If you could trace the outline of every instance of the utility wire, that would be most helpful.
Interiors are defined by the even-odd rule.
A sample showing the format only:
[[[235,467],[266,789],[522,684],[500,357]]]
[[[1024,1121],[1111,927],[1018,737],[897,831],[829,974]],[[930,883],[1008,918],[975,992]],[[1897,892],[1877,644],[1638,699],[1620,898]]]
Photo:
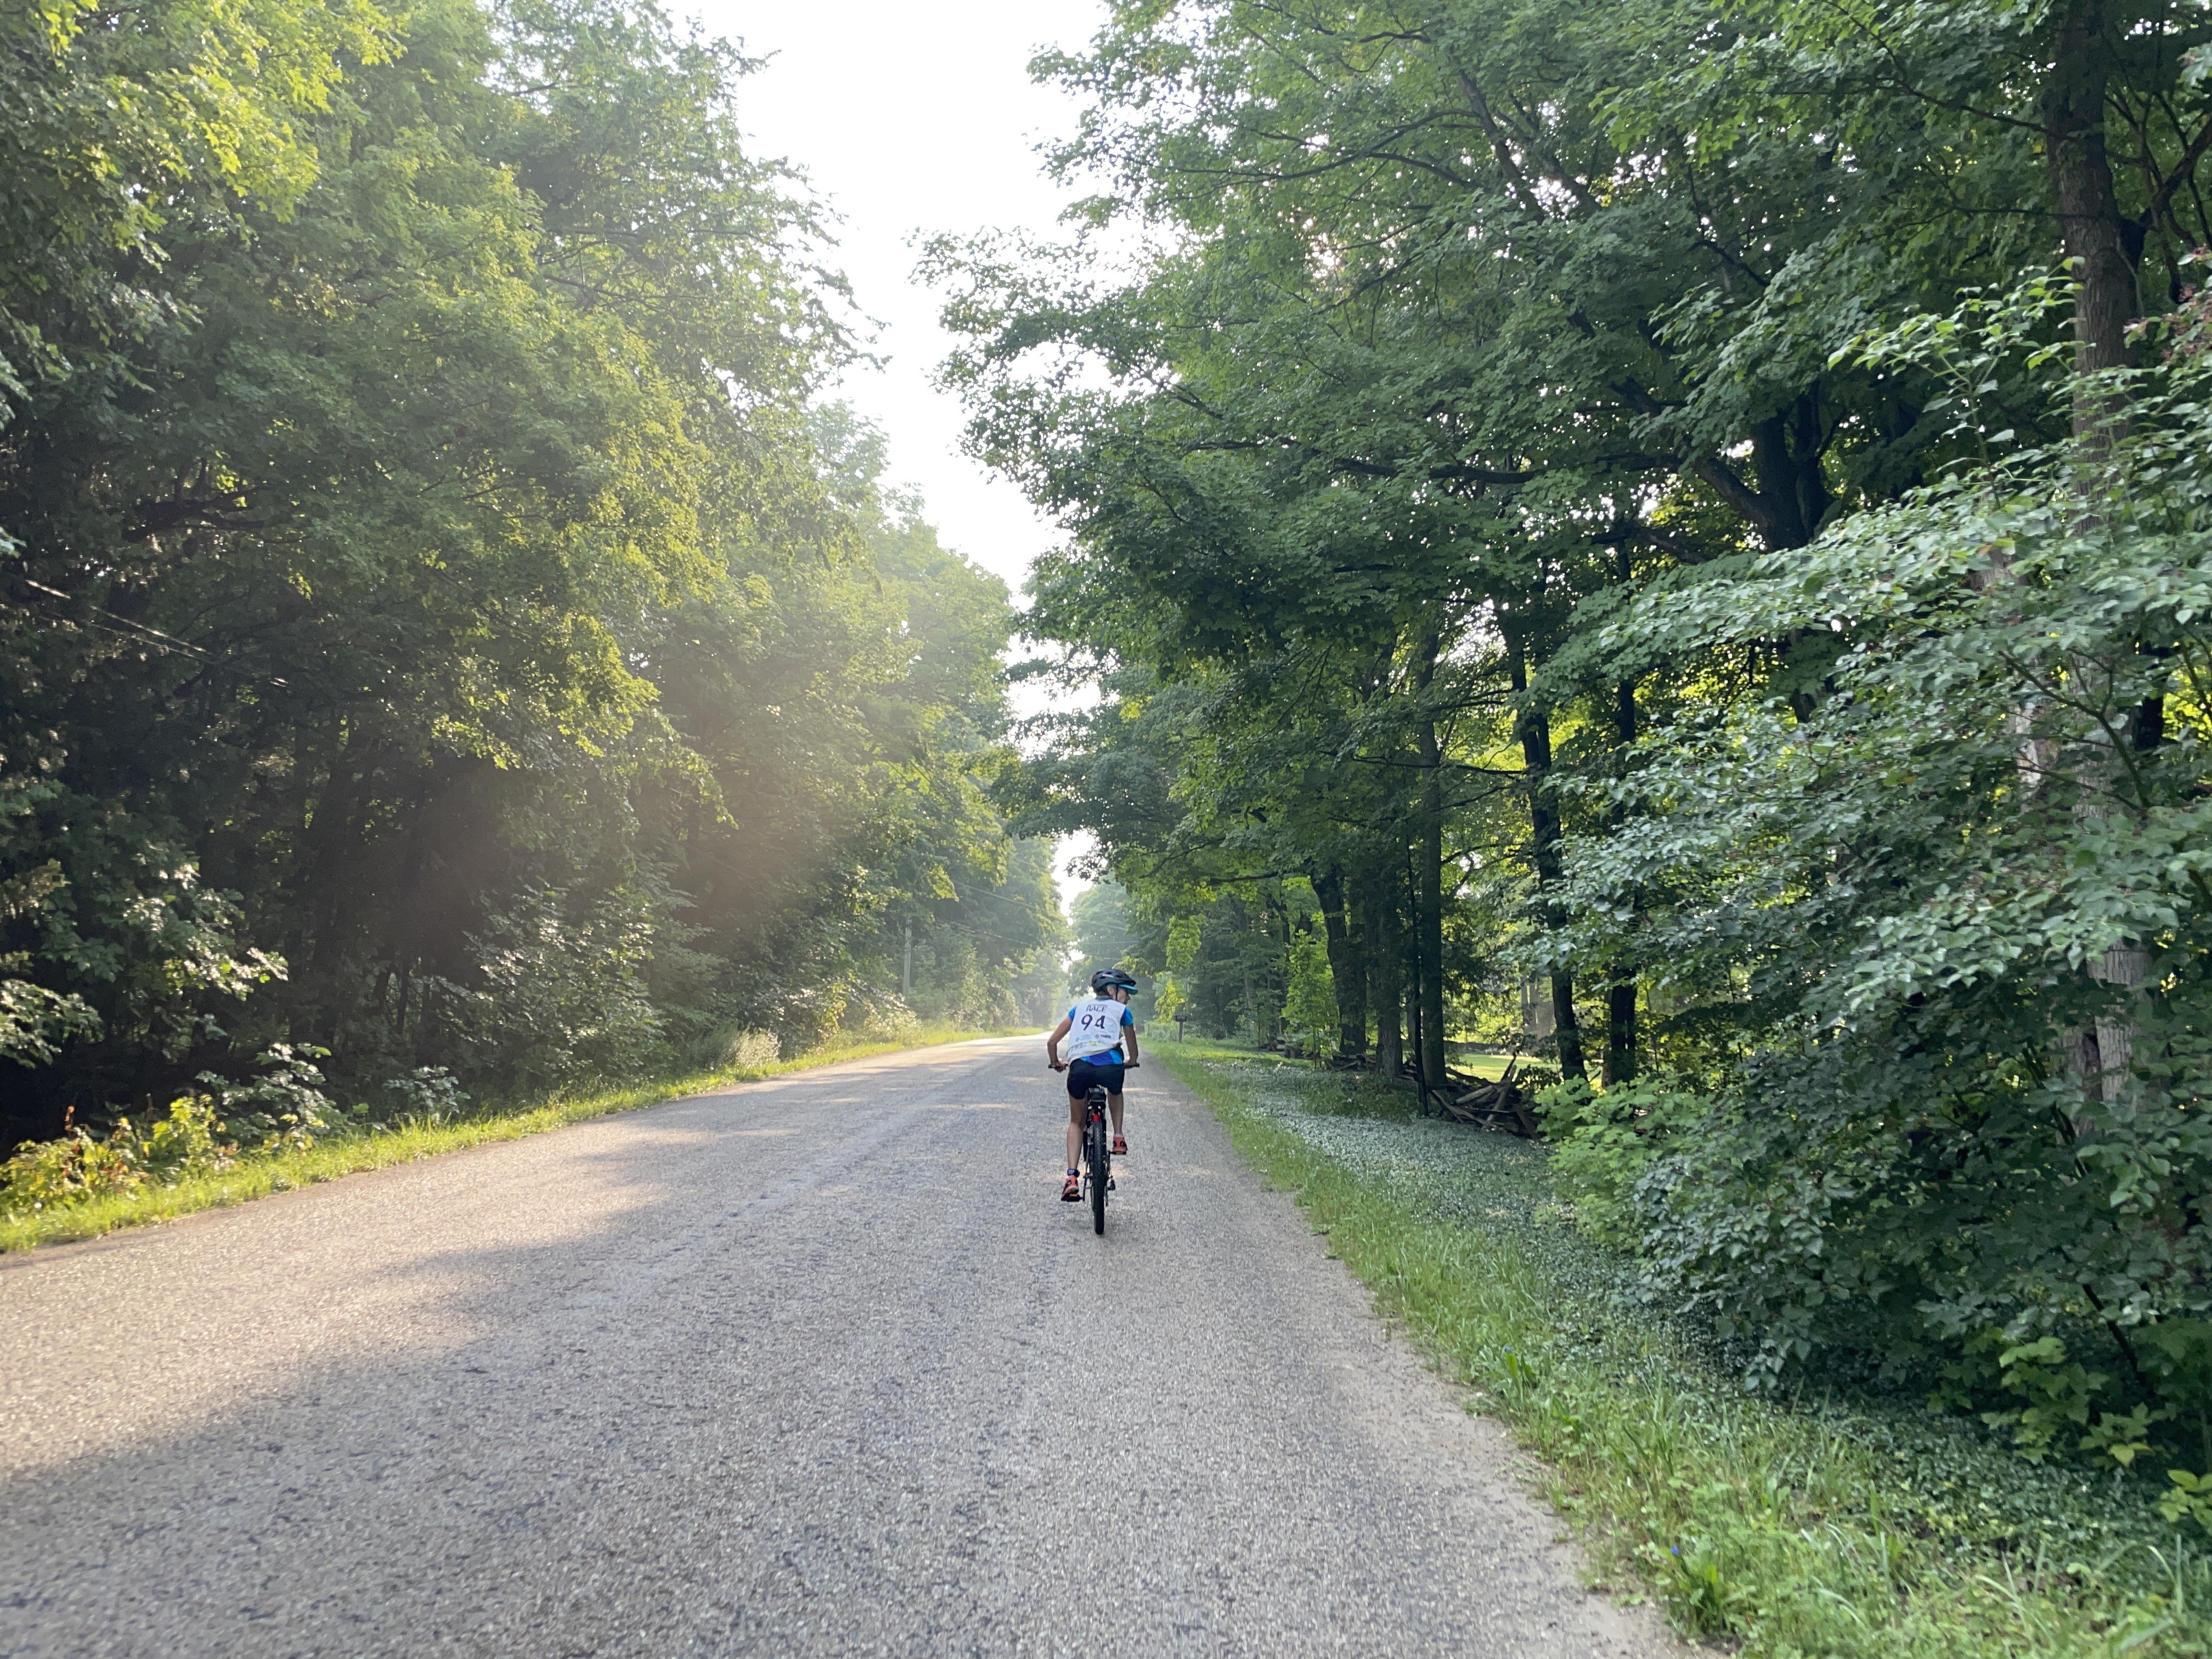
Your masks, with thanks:
[[[79,619],[89,626],[125,639],[139,637],[166,653],[185,653],[247,679],[266,679],[266,683],[279,689],[290,689],[287,681],[280,677],[263,677],[231,666],[228,659],[116,612],[106,607],[95,605],[91,608],[134,632],[130,634],[88,618]],[[75,596],[27,577],[19,578],[29,588],[70,603],[76,603]]]

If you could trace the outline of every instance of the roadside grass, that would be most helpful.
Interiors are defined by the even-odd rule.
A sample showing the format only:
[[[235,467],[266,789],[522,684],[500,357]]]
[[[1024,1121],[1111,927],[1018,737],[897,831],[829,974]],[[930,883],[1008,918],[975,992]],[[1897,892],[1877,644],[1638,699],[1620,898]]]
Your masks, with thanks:
[[[1542,1149],[1508,1138],[1415,1117],[1410,1098],[1366,1077],[1332,1075],[1261,1056],[1162,1042],[1151,1048],[1223,1121],[1242,1155],[1304,1207],[1314,1229],[1374,1293],[1379,1314],[1423,1346],[1445,1377],[1469,1389],[1468,1409],[1495,1416],[1547,1465],[1542,1491],[1579,1533],[1601,1582],[1618,1594],[1655,1595],[1683,1633],[1755,1656],[1902,1659],[2212,1655],[2212,1568],[2198,1539],[2178,1535],[2155,1513],[2154,1471],[2137,1480],[2024,1462],[1966,1424],[1899,1401],[1843,1393],[1780,1401],[1747,1395],[1712,1344],[1632,1301],[1632,1267],[1577,1232],[1552,1200]]]
[[[492,1142],[515,1139],[602,1115],[633,1110],[729,1085],[890,1053],[989,1036],[1024,1034],[926,1025],[913,1036],[890,1040],[833,1041],[800,1055],[759,1066],[702,1071],[552,1097],[533,1104],[489,1105],[453,1114],[404,1116],[378,1130],[323,1138],[307,1149],[242,1158],[228,1170],[185,1177],[176,1183],[54,1204],[42,1209],[0,1215],[0,1254],[20,1253],[42,1245],[95,1237],[119,1229],[161,1222],[373,1170]]]

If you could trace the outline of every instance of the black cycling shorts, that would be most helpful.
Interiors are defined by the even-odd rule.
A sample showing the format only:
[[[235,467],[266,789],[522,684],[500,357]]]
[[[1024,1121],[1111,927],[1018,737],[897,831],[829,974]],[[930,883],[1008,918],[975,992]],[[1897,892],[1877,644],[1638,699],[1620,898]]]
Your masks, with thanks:
[[[1094,1084],[1103,1085],[1111,1095],[1122,1092],[1126,1067],[1121,1062],[1107,1062],[1089,1059],[1076,1059],[1070,1063],[1066,1074],[1066,1090],[1071,1097],[1079,1099],[1086,1097],[1090,1087]]]

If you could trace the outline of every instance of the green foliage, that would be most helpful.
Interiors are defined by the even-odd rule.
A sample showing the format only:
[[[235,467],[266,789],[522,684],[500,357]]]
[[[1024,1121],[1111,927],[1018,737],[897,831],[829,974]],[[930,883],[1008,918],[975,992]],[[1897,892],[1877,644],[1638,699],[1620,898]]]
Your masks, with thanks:
[[[1337,1019],[1336,1002],[1325,945],[1311,925],[1296,932],[1285,954],[1286,985],[1282,1013],[1285,1046],[1298,1052],[1320,1053],[1334,1045]]]
[[[2164,1518],[2177,1524],[2187,1519],[2209,1530],[2212,1530],[2212,1475],[2198,1476],[2181,1468],[2168,1471],[2171,1489],[2160,1498],[2160,1508]]]
[[[465,1108],[469,1097],[460,1088],[447,1066],[426,1066],[384,1082],[381,1091],[390,1104],[389,1117],[435,1122],[453,1119]]]
[[[112,1128],[121,1114],[277,1046],[318,1047],[349,1098],[435,1075],[482,1098],[712,1060],[736,1030],[767,1030],[796,1050],[833,1029],[856,990],[896,986],[914,933],[932,1016],[995,1019],[1059,940],[1048,849],[1015,844],[989,790],[1009,763],[999,659],[1012,623],[1003,586],[938,543],[917,501],[884,489],[882,440],[816,393],[851,354],[810,199],[740,142],[735,98],[753,63],[645,3],[441,0],[399,10],[275,0],[161,0],[123,15],[47,0],[0,21],[0,163],[9,224],[0,247],[0,1054],[10,1061],[9,1135]]]
[[[731,1070],[756,1070],[771,1064],[779,1058],[779,1045],[773,1033],[750,1030],[739,1031],[730,1041],[724,1050],[723,1063]]]
[[[1655,1079],[1643,1079],[1598,1092],[1584,1082],[1564,1082],[1537,1091],[1534,1103],[1553,1149],[1551,1168],[1561,1200],[1572,1206],[1576,1221],[1593,1237],[1615,1247],[1632,1247],[1643,1231],[1633,1199],[1638,1184],[1684,1129],[1700,1121],[1709,1109],[1703,1099]]]
[[[1242,1152],[1294,1194],[1329,1249],[1372,1289],[1382,1316],[1422,1345],[1480,1412],[1498,1417],[1546,1465],[1544,1492],[1582,1535],[1609,1590],[1651,1593],[1685,1633],[1756,1656],[2065,1656],[2089,1653],[2202,1655],[2212,1646],[2204,1557],[2171,1527],[2188,1516],[2107,1457],[2104,1474],[2021,1461],[1959,1423],[1879,1395],[1809,1389],[1787,1399],[1749,1395],[1709,1345],[1635,1296],[1635,1261],[1592,1241],[1556,1201],[1547,1156],[1524,1142],[1411,1116],[1401,1092],[1364,1079],[1168,1045],[1158,1054],[1221,1115]]]
[[[319,1088],[323,1077],[314,1062],[323,1051],[278,1045],[262,1056],[263,1073],[240,1085],[210,1073],[200,1075],[203,1091],[177,1098],[142,1131],[126,1116],[99,1139],[80,1127],[56,1140],[23,1143],[0,1169],[0,1212],[34,1214],[54,1206],[179,1183],[231,1169],[241,1157],[307,1152],[331,1125],[334,1109]]]
[[[583,918],[564,914],[563,895],[549,890],[525,895],[515,909],[490,916],[486,935],[471,939],[480,989],[456,988],[448,995],[461,1006],[450,1016],[463,1032],[476,1069],[519,1078],[538,1091],[567,1076],[581,1073],[614,1077],[636,1072],[658,1045],[662,1023],[644,978],[666,923],[646,894],[619,890],[603,896]]]
[[[1295,987],[1307,1027],[1317,976],[1284,892],[1321,896],[1346,1056],[1419,1018],[1431,1074],[1452,1011],[1559,1069],[1560,1176],[1586,1228],[1638,1249],[1648,1301],[1708,1322],[1760,1388],[1868,1375],[1973,1412],[2023,1454],[2113,1468],[2160,1452],[2194,1466],[2212,1401],[2208,1095],[2212,492],[2201,248],[2212,244],[2212,22],[2197,5],[1647,4],[1571,11],[1552,0],[1432,0],[1375,5],[1119,4],[1089,47],[1036,65],[1087,101],[1060,167],[1097,185],[1083,222],[1140,225],[1146,252],[1107,273],[1085,246],[938,246],[974,443],[1072,531],[1034,577],[1034,629],[1103,690],[1020,779],[1024,823],[1089,830],[1145,914],[1205,924],[1174,992],[1202,1030],[1272,1041]]]
[[[106,1138],[96,1140],[80,1127],[54,1141],[24,1143],[0,1170],[4,1173],[8,1209],[35,1212],[58,1203],[133,1190],[143,1183],[136,1133],[125,1119]],[[171,1109],[191,1109],[191,1103],[179,1101]]]
[[[325,1081],[315,1060],[329,1057],[325,1049],[276,1043],[260,1057],[263,1073],[242,1084],[234,1084],[212,1073],[202,1073],[198,1080],[208,1092],[202,1099],[222,1133],[235,1137],[250,1149],[264,1154],[288,1149],[304,1150],[313,1145],[315,1135],[328,1127],[332,1105],[319,1086]]]
[[[1899,1370],[1955,1343],[1996,1345],[2008,1389],[2036,1402],[1996,1413],[2039,1454],[2096,1400],[2124,1409],[2126,1390],[2202,1396],[2193,1361],[2137,1364],[2128,1332],[2203,1317],[2208,1266],[2188,1222],[2212,1180],[2200,1119],[2208,1082],[2203,799],[2202,693],[2207,656],[2205,418],[2194,382],[2141,388],[2130,436],[2036,456],[1846,522],[1814,547],[1638,601],[1604,637],[1631,650],[1821,626],[1842,639],[1815,720],[1749,697],[1651,736],[1608,799],[1633,805],[1628,825],[1582,848],[1571,890],[1591,931],[1632,891],[1638,913],[1604,948],[1680,981],[1743,984],[1735,1039],[1745,1060],[1714,1104],[1638,1189],[1656,1285],[1760,1339],[1770,1367],[1829,1343],[1881,1351]],[[2035,1355],[2075,1321],[2101,1332],[2102,1361],[2025,1391]],[[2142,952],[2139,980],[2116,972],[2113,952]],[[2081,1033],[2102,1033],[2105,1058],[2083,1063]],[[2083,492],[2110,507],[2085,520]]]

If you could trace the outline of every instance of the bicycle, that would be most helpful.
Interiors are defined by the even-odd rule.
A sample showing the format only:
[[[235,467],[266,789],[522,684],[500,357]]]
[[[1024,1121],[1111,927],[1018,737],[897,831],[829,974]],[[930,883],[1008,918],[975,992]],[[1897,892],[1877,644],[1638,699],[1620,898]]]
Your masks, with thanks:
[[[1096,1234],[1103,1236],[1108,1193],[1115,1188],[1111,1168],[1111,1139],[1109,1127],[1108,1092],[1103,1085],[1093,1083],[1085,1092],[1086,1116],[1084,1137],[1085,1178]],[[1130,1061],[1124,1069],[1136,1069],[1137,1062]]]

